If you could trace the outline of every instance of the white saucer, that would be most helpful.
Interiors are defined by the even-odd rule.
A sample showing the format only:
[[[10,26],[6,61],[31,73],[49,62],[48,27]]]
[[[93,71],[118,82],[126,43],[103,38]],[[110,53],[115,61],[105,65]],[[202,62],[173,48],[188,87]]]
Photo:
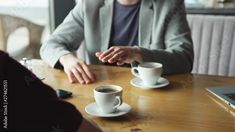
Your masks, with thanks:
[[[164,87],[170,84],[170,82],[166,79],[162,77],[160,77],[157,84],[153,85],[149,85],[149,86],[144,85],[141,79],[137,78],[132,79],[130,82],[133,86],[145,89],[160,88]]]
[[[128,113],[131,109],[131,108],[128,104],[124,103],[123,102],[121,106],[117,108],[116,112],[108,114],[104,114],[99,112],[99,109],[96,103],[95,102],[93,103],[88,104],[85,108],[85,110],[88,114],[99,117],[116,117],[121,116]]]

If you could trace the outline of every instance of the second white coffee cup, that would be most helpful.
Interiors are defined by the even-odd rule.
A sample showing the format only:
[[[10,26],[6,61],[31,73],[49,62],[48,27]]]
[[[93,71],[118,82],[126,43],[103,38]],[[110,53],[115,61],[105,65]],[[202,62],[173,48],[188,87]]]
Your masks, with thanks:
[[[96,103],[99,108],[98,108],[101,113],[106,114],[112,113],[116,111],[116,110],[122,103],[122,94],[123,88],[119,86],[115,85],[101,85],[94,88],[94,96]]]
[[[162,64],[154,62],[146,62],[139,64],[138,67],[132,67],[131,71],[133,75],[141,79],[143,83],[143,85],[150,86],[148,85],[153,85],[157,84],[159,79],[161,76],[162,72],[162,68],[163,68]]]

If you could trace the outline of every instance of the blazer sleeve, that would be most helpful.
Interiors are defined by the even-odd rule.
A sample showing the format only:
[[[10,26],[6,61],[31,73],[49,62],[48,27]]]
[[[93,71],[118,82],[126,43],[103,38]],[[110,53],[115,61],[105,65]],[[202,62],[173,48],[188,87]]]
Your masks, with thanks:
[[[84,39],[84,15],[83,8],[84,8],[83,4],[83,0],[78,0],[78,2],[74,9],[70,12],[62,23],[58,27],[49,38],[43,43],[41,48],[40,51],[41,58],[52,67],[57,68],[58,61],[61,56],[68,54],[77,49],[78,49],[81,43]]]
[[[143,58],[143,62],[152,61],[158,62],[163,64],[163,73],[165,74],[184,73],[191,72],[193,65],[193,60],[194,56],[192,39],[191,38],[191,34],[186,17],[185,7],[184,4],[183,0],[177,0],[175,5],[170,9],[172,11],[170,11],[166,20],[164,37],[164,41],[165,49],[151,49],[141,48],[141,53]]]

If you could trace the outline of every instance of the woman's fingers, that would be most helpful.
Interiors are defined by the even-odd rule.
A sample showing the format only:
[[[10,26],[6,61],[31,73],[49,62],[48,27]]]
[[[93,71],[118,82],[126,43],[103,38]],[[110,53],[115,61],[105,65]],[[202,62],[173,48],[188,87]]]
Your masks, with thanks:
[[[70,82],[73,83],[77,82],[77,81],[82,84],[87,84],[91,83],[95,81],[95,77],[88,68],[87,66],[80,66],[78,65],[77,67],[73,68],[71,68],[71,71],[65,70],[66,73]]]
[[[102,52],[99,57],[99,61],[100,59],[102,62],[106,62],[105,61],[110,55],[114,50],[116,48],[112,47],[106,51]]]
[[[96,52],[95,54],[98,59],[102,53],[103,52]]]
[[[124,57],[120,58],[117,60],[117,65],[121,65],[125,64],[125,62],[126,58]]]
[[[79,83],[84,84],[85,82],[84,78],[83,77],[79,71],[75,68],[71,69],[71,70],[73,74],[79,82]]]
[[[65,70],[65,72],[67,76],[70,83],[76,83],[77,81],[77,80],[73,73],[69,70]]]
[[[84,71],[87,75],[91,82],[94,82],[96,78],[95,76],[89,68],[88,65],[87,65],[84,63],[82,63],[81,66],[82,66]]]
[[[95,81],[95,76],[83,60],[77,58],[73,55],[71,54],[67,54],[69,55],[65,55],[60,58],[60,63],[62,64],[70,82],[73,83],[79,81],[79,83],[83,84],[87,83],[85,84],[91,83]]]
[[[128,46],[113,46],[115,47],[111,47],[111,48],[104,52],[97,52],[96,55],[99,59],[100,60],[103,62],[113,63],[117,63],[117,65],[122,65],[126,63],[130,63],[134,61],[136,61],[136,56],[138,55],[136,51],[136,48]]]
[[[109,58],[108,62],[111,63],[117,62],[117,61],[125,55],[125,52],[124,51],[120,51],[116,53],[110,58]]]
[[[78,65],[76,66],[78,67],[76,67],[79,72],[81,77],[82,77],[83,81],[85,81],[86,84],[88,84],[94,81],[95,80],[93,75],[91,73],[88,67],[86,66],[88,65],[82,64]]]
[[[118,59],[115,59],[120,56],[120,54],[124,53],[124,48],[118,47],[111,47],[108,51],[103,53],[104,54],[101,54],[99,58],[102,62],[107,62],[112,63],[116,62],[114,61]]]

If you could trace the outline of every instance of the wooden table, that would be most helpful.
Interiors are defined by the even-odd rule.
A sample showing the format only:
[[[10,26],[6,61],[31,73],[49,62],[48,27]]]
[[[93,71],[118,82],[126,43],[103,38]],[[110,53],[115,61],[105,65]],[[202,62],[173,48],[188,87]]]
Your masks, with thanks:
[[[192,131],[199,132],[222,132],[235,132],[235,111],[205,90],[206,87],[213,86],[218,86],[235,85],[235,78],[212,76],[203,75],[183,74],[165,76],[170,82],[169,86],[159,89],[145,90],[132,86],[129,82],[133,77],[129,68],[91,65],[91,67],[98,79],[96,83],[87,85],[75,84],[70,84],[67,79],[65,73],[61,71],[53,69],[41,61],[37,60],[33,60],[33,72],[39,77],[45,77],[44,82],[55,88],[60,88],[74,92],[73,93],[73,97],[67,100],[69,102],[76,106],[79,111],[86,117],[91,119],[97,123],[105,132],[163,132],[161,131],[171,132],[175,131],[186,132]],[[94,102],[93,93],[93,88],[101,84],[114,84],[122,86],[124,88],[123,95],[124,102],[128,103],[132,108],[131,112],[123,116],[115,118],[99,118],[87,114],[84,109],[87,104]]]

